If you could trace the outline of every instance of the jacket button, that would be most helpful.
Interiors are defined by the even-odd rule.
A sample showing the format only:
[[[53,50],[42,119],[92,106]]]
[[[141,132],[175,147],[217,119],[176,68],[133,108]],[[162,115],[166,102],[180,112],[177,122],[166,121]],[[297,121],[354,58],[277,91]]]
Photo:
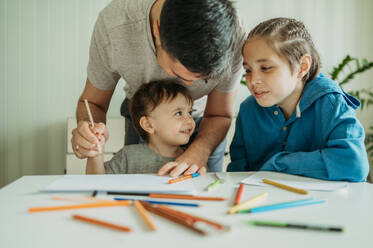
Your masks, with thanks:
[[[283,128],[283,131],[286,131],[287,129],[287,127],[285,125]]]
[[[278,111],[274,111],[274,115],[278,116],[276,115],[278,115]]]

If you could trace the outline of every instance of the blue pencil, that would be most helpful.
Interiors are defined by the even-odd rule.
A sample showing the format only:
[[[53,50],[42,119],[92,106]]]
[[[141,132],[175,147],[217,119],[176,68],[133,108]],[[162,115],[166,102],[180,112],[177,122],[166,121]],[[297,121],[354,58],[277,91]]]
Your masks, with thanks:
[[[323,199],[318,199],[308,198],[306,199],[301,200],[286,202],[280,203],[263,206],[261,206],[249,209],[241,210],[237,212],[239,213],[255,213],[269,211],[287,208],[294,207],[309,205],[322,203],[327,202]]]
[[[173,205],[180,206],[195,207],[199,207],[199,205],[194,203],[187,203],[171,202],[159,201],[145,200],[141,200],[152,204],[156,204]],[[124,200],[140,200],[138,199],[122,198],[114,198],[114,200],[119,200],[117,201]]]

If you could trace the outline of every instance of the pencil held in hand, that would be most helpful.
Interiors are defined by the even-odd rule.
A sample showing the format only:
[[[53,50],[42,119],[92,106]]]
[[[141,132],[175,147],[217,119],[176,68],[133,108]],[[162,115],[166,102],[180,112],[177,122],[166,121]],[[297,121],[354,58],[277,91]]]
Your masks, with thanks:
[[[87,99],[84,99],[84,101],[86,108],[89,118],[89,119],[91,123],[91,127],[93,130],[94,126],[94,123],[92,115],[90,109]],[[100,145],[98,141],[97,144],[97,148],[99,153],[102,153],[102,150]]]
[[[200,175],[200,174],[196,172],[196,173],[191,174],[189,175],[183,176],[169,180],[169,184],[170,184],[183,181],[185,180],[194,178]]]

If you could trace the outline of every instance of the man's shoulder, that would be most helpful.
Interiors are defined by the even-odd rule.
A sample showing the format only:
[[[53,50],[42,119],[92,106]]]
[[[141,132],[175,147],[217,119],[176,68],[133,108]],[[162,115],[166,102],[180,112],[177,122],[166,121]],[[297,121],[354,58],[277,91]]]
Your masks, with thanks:
[[[131,24],[148,19],[148,10],[153,4],[154,0],[112,0],[100,13],[100,18],[102,18],[108,31],[109,31],[119,26]]]

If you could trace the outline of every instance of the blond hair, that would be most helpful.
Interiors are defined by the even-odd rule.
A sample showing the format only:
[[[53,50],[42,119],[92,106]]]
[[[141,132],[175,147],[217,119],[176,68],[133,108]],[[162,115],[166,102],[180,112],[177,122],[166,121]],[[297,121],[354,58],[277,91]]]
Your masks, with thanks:
[[[303,82],[307,82],[316,78],[319,73],[321,66],[321,62],[320,57],[315,47],[310,34],[308,32],[303,23],[294,19],[286,18],[276,18],[270,19],[259,24],[249,33],[248,40],[258,38],[263,38],[274,51],[287,60],[293,72],[297,65],[299,65],[301,57],[306,54],[310,55],[312,59],[312,63],[308,72],[302,79]]]

